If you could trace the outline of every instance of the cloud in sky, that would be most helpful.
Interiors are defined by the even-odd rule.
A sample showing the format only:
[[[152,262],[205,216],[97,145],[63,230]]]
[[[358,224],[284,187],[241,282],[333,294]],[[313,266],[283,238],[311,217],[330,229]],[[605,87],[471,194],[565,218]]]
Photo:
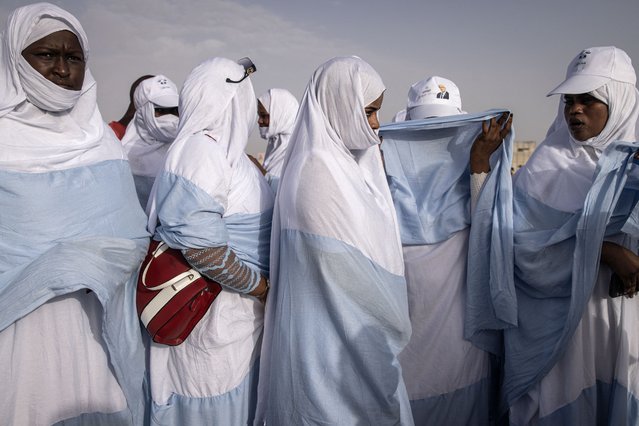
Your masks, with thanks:
[[[632,0],[561,2],[542,0],[534,2],[513,2],[509,0],[423,2],[418,0],[381,1],[359,0],[318,2],[281,0],[239,1],[211,0],[54,0],[57,4],[76,15],[88,33],[91,52],[90,67],[98,83],[98,100],[105,120],[119,119],[127,107],[130,83],[141,75],[162,73],[181,85],[190,70],[205,58],[222,56],[234,59],[249,55],[259,70],[252,78],[257,96],[271,87],[284,87],[300,98],[311,74],[318,65],[334,56],[356,54],[371,63],[382,76],[387,86],[381,120],[388,121],[405,103],[410,84],[430,75],[440,75],[454,80],[461,90],[464,110],[474,112],[495,107],[510,108],[515,112],[516,139],[541,141],[556,112],[558,99],[545,97],[546,92],[561,81],[569,60],[583,48],[599,45],[618,45],[639,62],[639,26],[634,22],[639,14],[639,2]],[[4,20],[12,9],[29,2],[4,0],[0,6],[0,19]],[[265,145],[255,131],[249,144],[249,152],[262,151]]]

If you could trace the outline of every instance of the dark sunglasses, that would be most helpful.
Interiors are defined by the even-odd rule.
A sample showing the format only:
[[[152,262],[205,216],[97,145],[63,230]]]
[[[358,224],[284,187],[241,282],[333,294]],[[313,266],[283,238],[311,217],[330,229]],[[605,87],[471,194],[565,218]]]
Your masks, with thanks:
[[[236,81],[229,78],[226,78],[226,82],[231,83],[239,83],[243,81],[245,79],[251,74],[257,71],[256,67],[250,58],[246,57],[245,57],[238,60],[237,63],[243,66],[244,68],[244,75],[241,79]]]

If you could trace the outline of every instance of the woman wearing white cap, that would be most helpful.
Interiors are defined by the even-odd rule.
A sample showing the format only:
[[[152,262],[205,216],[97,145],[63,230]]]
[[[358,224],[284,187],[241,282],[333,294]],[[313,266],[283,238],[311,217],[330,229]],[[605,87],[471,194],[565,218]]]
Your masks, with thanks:
[[[510,131],[512,117],[500,111],[476,114],[463,113],[459,89],[452,81],[438,76],[432,76],[413,84],[408,92],[407,121],[381,127],[380,133],[384,139],[383,150],[387,175],[400,226],[412,332],[411,339],[399,357],[415,423],[421,425],[488,425],[497,400],[494,384],[498,378],[492,373],[489,353],[465,339],[464,331],[467,291],[467,269],[471,228],[471,206],[476,204],[482,184],[470,186],[477,178],[469,152],[477,152],[478,145],[489,144],[490,149],[484,159],[490,168],[489,158],[506,137],[505,148],[494,155],[491,188],[496,195],[511,191],[510,161],[508,155],[514,135]],[[501,262],[506,251],[488,249],[498,245],[489,239],[482,241],[482,263],[487,264],[497,256]],[[511,208],[504,203],[488,210],[502,220],[509,214]],[[474,242],[484,223],[473,217]],[[508,241],[508,236],[495,232],[499,238]],[[446,92],[448,97],[437,96]]]
[[[267,179],[272,183],[272,187],[276,188],[278,179],[281,175],[287,148],[299,106],[297,99],[288,91],[284,89],[274,88],[270,89],[258,98],[258,123],[261,137],[268,141],[264,159],[263,166],[267,172]]]
[[[138,207],[130,170],[120,143],[104,122],[96,104],[96,84],[86,64],[89,50],[85,33],[75,16],[47,2],[17,8],[10,14],[3,34],[0,58],[0,237],[0,381],[0,425],[48,425],[65,421],[71,424],[141,424],[143,420],[144,353],[134,301],[136,273],[148,245],[144,212]]]
[[[163,75],[158,75],[140,82],[134,93],[134,102],[136,110],[133,120],[129,124],[122,142],[124,149],[128,156],[133,174],[139,200],[142,207],[146,208],[152,185],[164,162],[164,158],[169,147],[177,135],[178,115],[178,102],[179,98],[177,86],[169,79]]]
[[[163,168],[156,178],[149,204],[149,228],[156,240],[162,240],[172,248],[181,250],[188,262],[201,273],[221,284],[223,289],[185,341],[178,346],[166,346],[151,342],[150,355],[150,379],[152,402],[151,423],[162,425],[246,425],[252,423],[255,408],[259,350],[263,321],[263,305],[268,289],[269,252],[273,194],[266,180],[244,152],[250,131],[255,125],[257,104],[249,74],[256,69],[247,57],[237,63],[225,58],[212,58],[195,67],[187,78],[180,94],[180,118],[178,135],[169,149]]]
[[[381,106],[385,88],[379,75],[369,64],[356,57],[339,57],[330,60],[319,67],[312,76],[301,104],[279,187],[273,222],[272,259],[273,288],[269,298],[262,356],[257,424],[278,425],[326,424],[337,425],[376,424],[413,425],[412,418],[397,356],[407,341],[410,333],[401,248],[395,214],[383,171],[379,147],[377,111]]]
[[[406,120],[415,120],[428,118],[463,114],[461,97],[460,92],[456,84],[450,80],[439,76],[431,76],[417,82],[412,85],[409,90],[406,111]],[[441,95],[446,92],[446,97]]]
[[[616,47],[594,47],[581,51],[569,65],[566,80],[550,93],[562,95],[558,114],[545,139],[517,174],[514,181],[515,265],[515,282],[517,291],[518,327],[505,331],[504,408],[510,408],[510,420],[513,425],[541,424],[564,425],[637,425],[639,403],[639,334],[635,331],[639,320],[639,298],[630,298],[635,294],[639,265],[636,226],[624,225],[637,198],[636,192],[624,185],[629,173],[636,173],[631,161],[637,145],[613,141],[634,142],[637,138],[639,103],[635,72],[626,53]],[[624,281],[626,297],[613,297],[608,294],[613,271]]]

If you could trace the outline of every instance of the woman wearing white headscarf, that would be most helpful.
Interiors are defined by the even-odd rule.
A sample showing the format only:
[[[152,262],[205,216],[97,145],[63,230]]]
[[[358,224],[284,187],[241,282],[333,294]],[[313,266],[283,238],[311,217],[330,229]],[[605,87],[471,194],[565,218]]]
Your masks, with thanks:
[[[0,357],[3,367],[0,372],[0,425],[47,425],[62,421],[86,424],[141,424],[143,417],[144,354],[134,302],[135,276],[148,244],[144,213],[138,204],[129,166],[120,143],[103,121],[96,103],[96,84],[86,65],[89,51],[85,32],[74,16],[54,5],[39,3],[15,9],[10,15],[3,33],[0,57],[0,254]]]
[[[129,124],[122,140],[122,144],[129,159],[135,182],[139,200],[142,207],[146,208],[151,189],[156,176],[164,164],[164,158],[169,147],[177,135],[178,115],[178,101],[179,97],[177,86],[169,79],[163,75],[158,75],[141,81],[134,93],[134,102],[136,110],[134,117]]]
[[[284,89],[272,88],[258,98],[258,123],[261,137],[267,140],[267,147],[264,158],[263,166],[267,172],[267,179],[275,184],[281,175],[287,148],[299,106],[297,99],[288,91]]]
[[[514,181],[515,279],[517,293],[518,327],[505,331],[504,409],[510,408],[510,420],[513,425],[541,424],[558,425],[636,425],[639,405],[639,334],[635,331],[639,320],[639,298],[612,297],[608,295],[612,272],[617,273],[629,286],[629,296],[635,293],[639,263],[636,228],[624,226],[638,198],[637,191],[628,183],[637,170],[632,166],[639,115],[639,102],[635,72],[626,53],[614,47],[594,47],[581,51],[569,65],[566,80],[550,94],[563,94],[559,112],[545,139],[518,173]]]
[[[222,291],[185,341],[177,347],[152,343],[150,350],[150,376],[152,400],[152,423],[166,425],[190,424],[243,425],[252,423],[256,397],[257,361],[263,322],[263,300],[268,289],[269,249],[273,194],[265,179],[244,152],[250,132],[256,121],[257,102],[248,74],[251,69],[225,58],[213,58],[198,65],[187,78],[180,94],[180,120],[177,138],[169,149],[163,169],[156,179],[149,204],[149,227],[155,238],[182,252],[191,265],[223,286]]]
[[[318,68],[312,76],[301,104],[278,191],[273,224],[271,273],[274,286],[268,300],[258,406],[257,424],[280,425],[325,424],[337,425],[364,424],[413,424],[412,418],[397,356],[409,338],[410,332],[402,258],[397,223],[380,156],[377,115],[385,88],[379,75],[369,64],[356,57],[341,57],[330,60]]]

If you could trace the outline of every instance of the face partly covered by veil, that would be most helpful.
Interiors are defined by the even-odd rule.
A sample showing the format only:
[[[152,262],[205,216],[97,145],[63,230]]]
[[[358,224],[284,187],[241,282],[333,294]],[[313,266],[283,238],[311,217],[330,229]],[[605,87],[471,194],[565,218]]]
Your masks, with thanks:
[[[328,61],[316,70],[309,83],[299,111],[280,185],[281,198],[278,204],[281,210],[287,210],[281,221],[282,230],[289,227],[340,240],[355,247],[390,271],[400,274],[403,270],[394,210],[382,165],[379,147],[380,139],[369,122],[365,108],[382,96],[385,88],[380,76],[368,63],[357,57],[339,57]]]
[[[105,132],[105,126],[97,106],[95,82],[87,66],[83,65],[83,74],[71,82],[53,74],[43,75],[45,70],[36,70],[24,56],[37,57],[38,51],[30,51],[30,47],[48,37],[61,35],[77,38],[80,48],[77,56],[67,60],[88,63],[89,51],[87,37],[81,25],[74,16],[56,6],[46,3],[39,3],[17,9],[10,15],[3,33],[0,54],[0,126],[0,166],[16,170],[42,171],[88,163],[98,159],[123,158],[121,148],[112,141],[110,132]]]

